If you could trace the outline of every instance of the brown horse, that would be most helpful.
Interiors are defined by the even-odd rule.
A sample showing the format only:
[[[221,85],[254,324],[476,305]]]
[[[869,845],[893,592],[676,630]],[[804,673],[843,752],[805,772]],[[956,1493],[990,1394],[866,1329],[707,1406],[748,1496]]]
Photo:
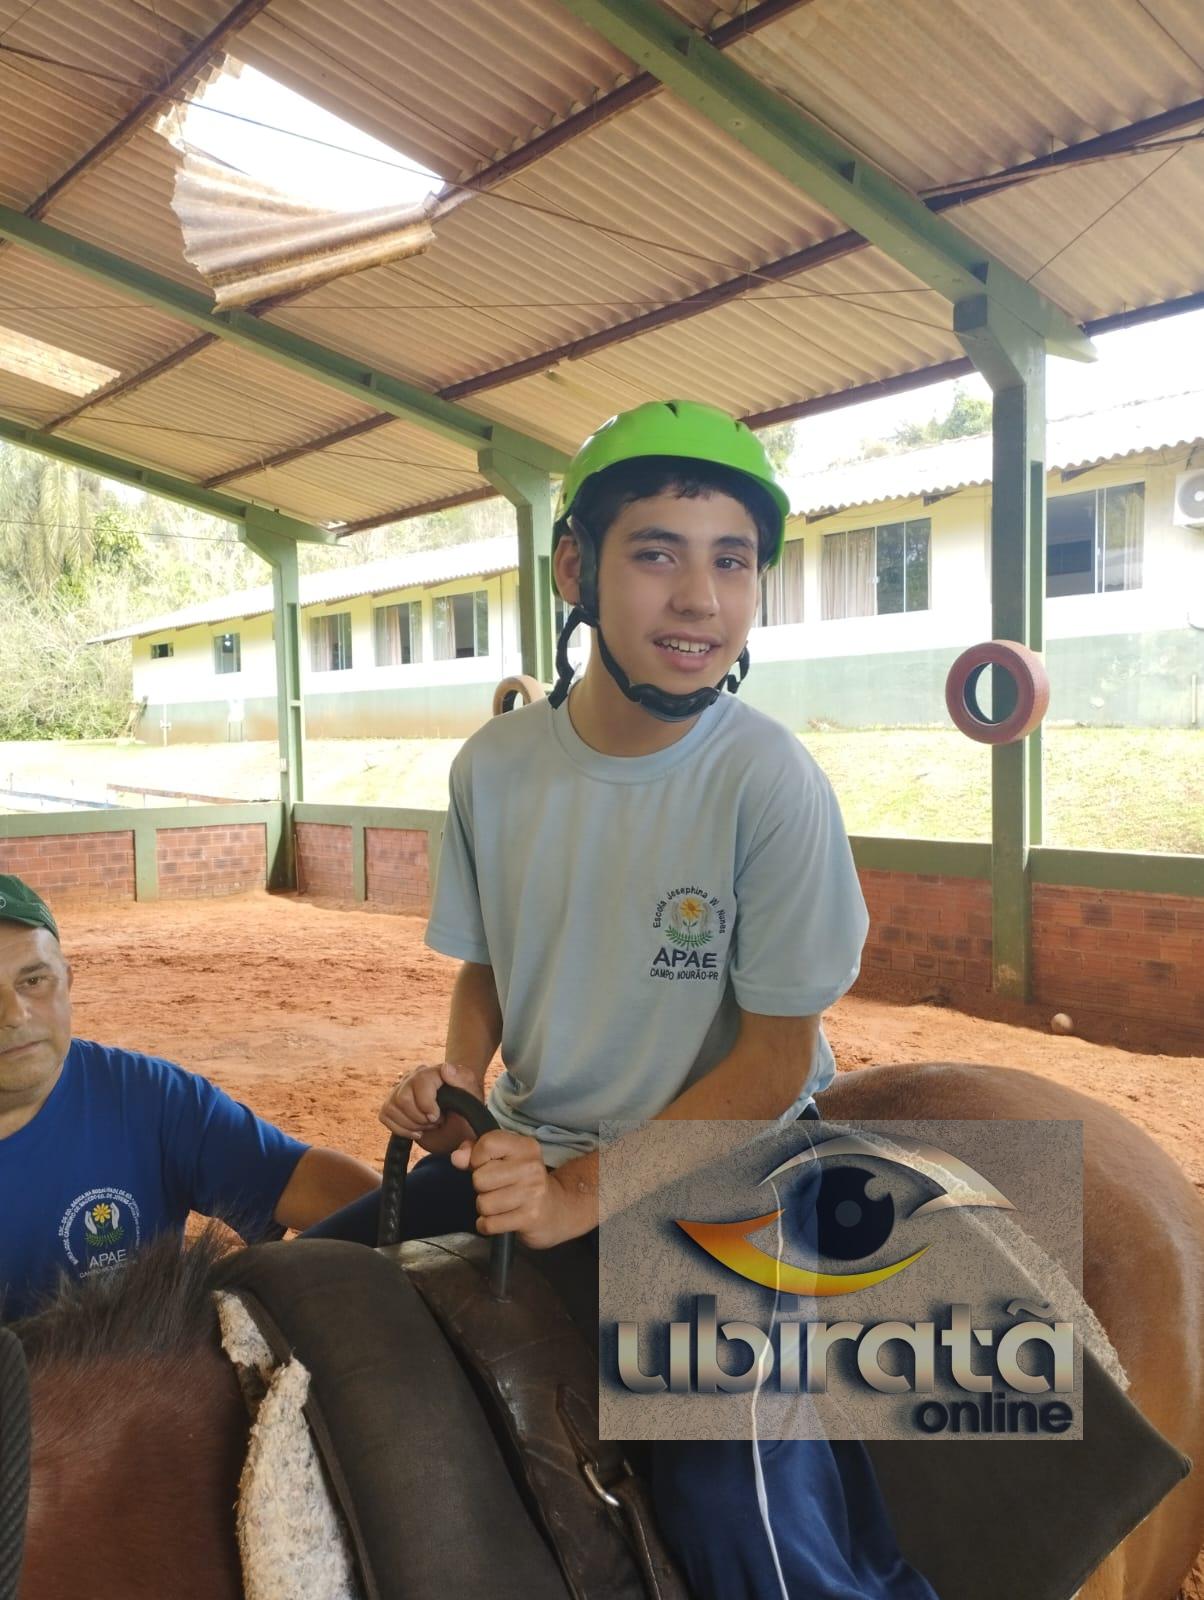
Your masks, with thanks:
[[[230,1366],[219,1352],[211,1289],[222,1246],[207,1237],[181,1255],[171,1242],[151,1247],[118,1278],[67,1287],[52,1310],[18,1327],[30,1365],[34,1432],[31,1497],[20,1600],[242,1600],[232,1514],[248,1431],[244,1406]],[[1020,1071],[958,1064],[873,1068],[841,1076],[824,1098],[823,1113],[834,1120],[908,1118],[1081,1119],[1084,1125],[1084,1290],[1128,1370],[1131,1397],[1152,1423],[1198,1466],[1092,1575],[1079,1600],[1175,1600],[1204,1536],[1204,1210],[1186,1178],[1160,1148],[1118,1113],[1077,1092]],[[1204,1600],[1204,1589],[1183,1589],[1182,1600]]]
[[[1081,1120],[1083,1124],[1083,1292],[1115,1347],[1130,1380],[1129,1397],[1157,1429],[1195,1463],[1195,1469],[1091,1576],[1079,1600],[1170,1600],[1186,1580],[1185,1600],[1204,1597],[1204,1587],[1188,1576],[1204,1538],[1204,1208],[1184,1174],[1157,1144],[1118,1112],[1078,1092],[1023,1071],[957,1064],[931,1064],[914,1067],[878,1067],[841,1075],[823,1098],[823,1114],[833,1120],[905,1119]]]

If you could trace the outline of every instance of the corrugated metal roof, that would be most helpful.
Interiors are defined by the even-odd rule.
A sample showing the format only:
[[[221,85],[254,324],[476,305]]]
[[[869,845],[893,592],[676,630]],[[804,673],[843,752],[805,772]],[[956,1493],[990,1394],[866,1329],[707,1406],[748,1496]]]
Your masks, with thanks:
[[[753,414],[958,357],[946,305],[878,251],[869,249],[777,285],[757,286],[757,267],[844,231],[837,220],[665,91],[575,137],[443,220],[427,256],[334,283],[270,314],[274,321],[429,389],[459,383],[625,323],[641,312],[748,273],[747,296],[521,379],[489,382],[464,403],[566,450],[614,410],[648,396],[680,392]],[[1001,0],[987,9],[974,0],[811,0],[732,47],[733,58],[809,109],[900,179],[920,190],[990,173],[1200,97],[1204,11],[1195,0],[1161,0],[1156,17],[1127,0]],[[444,176],[461,179],[602,97],[637,68],[554,0],[343,0],[276,0],[225,47]],[[234,378],[226,349],[196,356],[133,395],[90,408],[63,432],[187,477],[233,473],[241,489],[308,521],[367,520],[482,484],[471,460],[392,425],[350,445],[262,472],[259,461],[370,416],[366,407],[244,351]],[[955,209],[948,218],[1083,319],[1204,289],[1204,143],[1070,169]],[[232,0],[164,0],[150,12],[132,0],[0,0],[4,40],[121,79],[121,83],[0,53],[0,197],[25,205],[122,117],[228,10]],[[51,208],[51,223],[197,288],[169,202],[177,155],[148,127],[72,186]],[[196,337],[156,311],[30,311],[22,329],[134,374]],[[61,277],[12,247],[0,249],[0,308],[34,292],[57,305]],[[0,407],[36,424],[59,412],[58,397],[41,386],[0,378]],[[743,13],[744,0],[678,0],[674,9],[701,28]],[[108,300],[80,278],[80,302]]]
[[[1121,0],[998,0],[989,6],[978,0],[891,0],[818,0],[791,13],[733,49],[733,56],[770,86],[806,105],[814,115],[914,190],[990,173],[1200,97],[1204,52],[1204,11],[1195,0],[1160,0],[1156,8]]]
[[[941,493],[992,481],[992,440],[987,433],[791,476],[787,483],[793,514],[802,515]],[[1184,448],[1204,438],[1204,390],[1152,399],[1050,421],[1047,426],[1046,466],[1049,471],[1082,468],[1155,450]]]
[[[518,568],[517,536],[508,536],[441,548],[349,567],[302,575],[298,581],[301,607],[325,605],[365,595],[390,593],[478,576],[490,576]],[[274,607],[271,584],[247,590],[238,591],[89,639],[90,645],[266,614]]]
[[[26,0],[0,0],[0,31],[7,49],[0,55],[0,203],[26,208],[163,79],[173,65],[226,14],[231,0],[158,0],[154,6],[134,5],[125,0],[60,0],[33,6]]]

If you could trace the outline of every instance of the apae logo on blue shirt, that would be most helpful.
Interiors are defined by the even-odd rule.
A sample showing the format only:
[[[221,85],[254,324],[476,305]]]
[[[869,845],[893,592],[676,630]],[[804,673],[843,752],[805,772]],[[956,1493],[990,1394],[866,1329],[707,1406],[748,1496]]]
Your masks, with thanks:
[[[124,1189],[103,1186],[94,1188],[76,1197],[65,1212],[59,1226],[59,1238],[72,1267],[81,1276],[122,1266],[140,1243],[141,1231],[139,1207],[133,1196]]]

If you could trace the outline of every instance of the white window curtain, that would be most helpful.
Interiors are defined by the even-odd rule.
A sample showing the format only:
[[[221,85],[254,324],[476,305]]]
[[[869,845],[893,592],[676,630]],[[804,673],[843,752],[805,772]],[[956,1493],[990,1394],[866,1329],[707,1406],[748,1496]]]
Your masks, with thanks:
[[[352,649],[350,613],[344,612],[312,619],[310,634],[310,655],[311,669],[317,672],[348,670],[352,664]]]
[[[1144,483],[1111,488],[1104,490],[1102,556],[1099,588],[1104,591],[1130,590],[1142,587],[1144,508]]]
[[[876,611],[875,576],[875,529],[868,528],[851,531],[847,534],[848,544],[846,617],[872,616]]]
[[[376,608],[374,615],[375,647],[375,658],[377,666],[389,666],[421,661],[421,602],[412,602]]]
[[[821,604],[823,620],[835,620],[847,616],[846,603],[847,546],[845,533],[826,534],[823,544],[821,570]]]
[[[762,582],[761,626],[772,626],[802,622],[804,618],[804,547],[802,539],[792,539],[785,544],[780,562],[764,574]]]
[[[452,596],[446,595],[435,596],[433,614],[434,636],[434,656],[436,660],[454,659],[455,655],[452,608]]]

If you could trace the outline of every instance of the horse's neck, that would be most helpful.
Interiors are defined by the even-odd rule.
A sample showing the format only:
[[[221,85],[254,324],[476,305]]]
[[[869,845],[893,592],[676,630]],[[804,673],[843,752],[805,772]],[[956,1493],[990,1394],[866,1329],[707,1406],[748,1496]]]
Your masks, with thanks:
[[[127,1600],[241,1600],[242,1591],[234,1529],[238,1479],[246,1449],[247,1418],[231,1368],[218,1353],[202,1349],[184,1358],[141,1356],[80,1365],[52,1364],[32,1376],[33,1430],[30,1504],[21,1600]]]

